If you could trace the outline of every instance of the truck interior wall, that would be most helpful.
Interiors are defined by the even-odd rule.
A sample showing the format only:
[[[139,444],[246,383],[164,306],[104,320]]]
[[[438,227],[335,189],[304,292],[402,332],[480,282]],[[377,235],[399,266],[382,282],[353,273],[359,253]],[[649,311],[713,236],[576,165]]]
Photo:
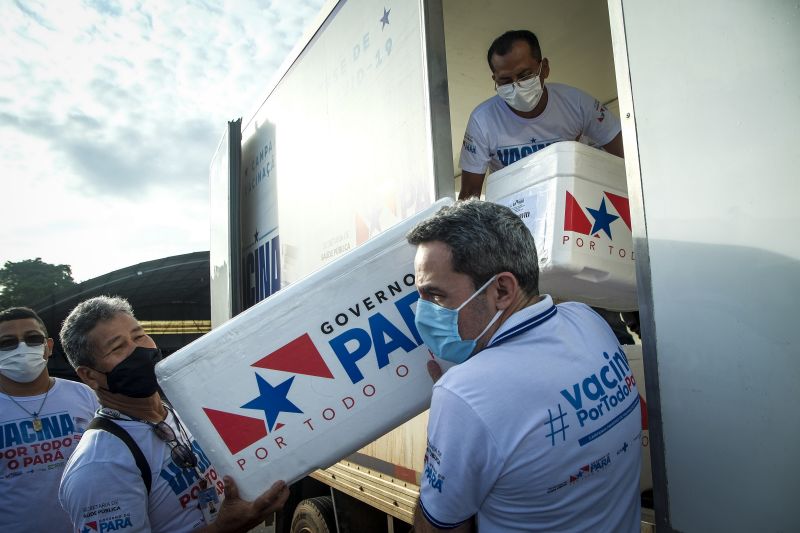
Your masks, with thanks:
[[[794,145],[800,116],[800,10],[796,1],[755,2],[610,0],[617,63],[626,59],[630,78],[620,77],[621,112],[625,145],[629,184],[635,233],[648,396],[658,394],[660,407],[649,402],[651,439],[662,438],[662,454],[653,446],[654,477],[664,484],[655,494],[657,527],[664,531],[781,531],[798,530],[793,505],[800,486],[800,414],[796,391],[800,376],[798,310],[797,296],[800,292],[800,247],[797,240],[800,154]]]

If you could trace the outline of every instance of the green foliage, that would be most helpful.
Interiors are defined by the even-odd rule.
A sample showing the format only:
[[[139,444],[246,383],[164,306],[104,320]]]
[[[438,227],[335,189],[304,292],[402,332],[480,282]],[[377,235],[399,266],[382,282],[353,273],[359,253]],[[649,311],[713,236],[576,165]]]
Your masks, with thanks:
[[[30,306],[65,288],[76,284],[72,277],[70,265],[55,265],[43,262],[40,258],[15,262],[7,261],[0,270],[0,309],[16,306]]]

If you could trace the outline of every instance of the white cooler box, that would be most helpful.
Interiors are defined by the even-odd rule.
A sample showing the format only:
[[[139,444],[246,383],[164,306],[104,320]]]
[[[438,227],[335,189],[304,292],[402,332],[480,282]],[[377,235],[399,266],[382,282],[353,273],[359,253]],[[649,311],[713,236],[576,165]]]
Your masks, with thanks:
[[[420,339],[413,322],[418,295],[414,283],[414,248],[404,238],[411,227],[453,201],[445,198],[419,214],[404,221],[318,271],[275,294],[160,362],[155,369],[160,385],[220,473],[234,477],[244,498],[252,500],[279,478],[290,483],[319,468],[327,467],[429,407],[432,384],[425,365],[432,356]]]
[[[635,281],[635,268],[625,170],[623,159],[576,142],[558,142],[489,175],[486,189],[486,200],[509,206],[521,217],[535,238],[540,268],[540,291],[561,300],[574,300],[610,310],[627,311],[638,309]]]

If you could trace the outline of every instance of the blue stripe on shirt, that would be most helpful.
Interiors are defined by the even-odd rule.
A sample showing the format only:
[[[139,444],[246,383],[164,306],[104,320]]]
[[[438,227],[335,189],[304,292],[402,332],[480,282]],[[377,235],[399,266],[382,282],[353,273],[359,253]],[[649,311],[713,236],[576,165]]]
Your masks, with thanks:
[[[419,506],[423,513],[425,517],[431,524],[440,529],[453,529],[464,523],[464,521],[459,522],[455,523],[448,523],[442,522],[433,517],[427,510],[424,505],[420,497]]]

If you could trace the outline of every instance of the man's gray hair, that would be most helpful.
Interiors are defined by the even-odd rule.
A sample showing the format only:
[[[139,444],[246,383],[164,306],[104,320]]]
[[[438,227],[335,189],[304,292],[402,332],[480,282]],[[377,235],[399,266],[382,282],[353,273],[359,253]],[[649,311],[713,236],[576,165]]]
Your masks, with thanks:
[[[409,243],[415,245],[439,240],[449,246],[452,256],[452,267],[455,272],[467,274],[472,280],[476,289],[489,280],[494,275],[505,271],[513,273],[527,296],[538,295],[538,259],[534,239],[527,227],[511,209],[495,203],[469,199],[443,208],[431,217],[419,223],[406,236]]]
[[[62,348],[70,363],[75,368],[82,366],[95,367],[95,355],[89,339],[90,332],[100,323],[111,319],[120,314],[125,314],[135,318],[132,308],[126,299],[120,297],[98,296],[82,302],[73,309],[65,320],[60,331],[60,337]]]

